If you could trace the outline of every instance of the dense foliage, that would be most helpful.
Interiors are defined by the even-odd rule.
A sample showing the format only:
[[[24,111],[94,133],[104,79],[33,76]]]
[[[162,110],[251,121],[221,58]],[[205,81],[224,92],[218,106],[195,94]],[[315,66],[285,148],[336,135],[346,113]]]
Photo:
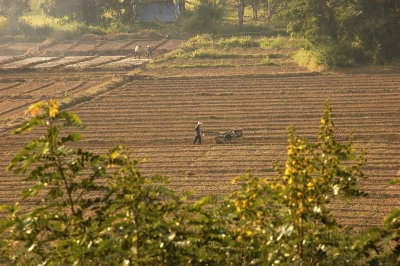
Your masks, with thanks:
[[[330,212],[329,203],[336,197],[350,198],[364,195],[357,187],[357,182],[364,177],[361,168],[364,162],[363,153],[356,155],[350,141],[344,145],[334,140],[334,129],[329,102],[322,118],[317,143],[312,143],[297,136],[293,128],[289,129],[288,157],[285,166],[276,166],[277,176],[259,179],[250,173],[232,180],[241,186],[229,195],[203,198],[194,203],[185,203],[186,195],[178,195],[167,187],[168,180],[161,176],[144,177],[138,169],[139,160],[132,159],[131,152],[122,144],[109,150],[106,154],[98,155],[79,149],[75,143],[81,139],[80,133],[71,133],[70,127],[84,128],[81,121],[75,114],[60,110],[55,100],[44,103],[36,103],[27,110],[34,118],[13,133],[20,134],[38,127],[45,129],[44,135],[34,140],[20,151],[12,160],[7,169],[26,176],[23,181],[31,185],[22,194],[22,200],[35,199],[35,206],[29,210],[22,210],[18,203],[10,206],[1,206],[10,213],[0,221],[0,240],[1,263],[51,265],[71,264],[94,265],[114,264],[135,265],[189,265],[246,265],[250,264],[351,265],[368,262],[399,263],[399,224],[400,211],[396,210],[385,220],[385,228],[373,228],[360,236],[341,229]]]
[[[223,18],[225,1],[200,0],[200,3],[194,6],[193,10],[184,12],[182,20],[184,25],[187,30],[194,32],[216,32],[220,27]]]
[[[320,55],[322,64],[330,66],[343,65],[368,60],[372,60],[377,61],[383,58],[393,58],[400,55],[400,2],[395,0],[373,0],[339,1],[326,0],[322,1],[308,0],[285,0],[279,1],[278,17],[288,20],[288,31],[294,34],[300,35],[310,41],[314,48]]]
[[[90,25],[92,25],[108,23],[108,24],[117,22],[129,24],[137,21],[137,8],[141,1],[137,0],[77,0],[66,1],[62,0],[43,0],[40,5],[40,7],[44,12],[46,14],[53,17],[64,18],[70,21],[80,21]]]
[[[23,13],[25,11],[29,10],[29,6],[30,0],[0,0],[0,16],[7,18],[7,29],[10,33],[14,33],[17,31],[19,22],[18,23],[19,18]]]
[[[103,11],[103,6],[106,1],[102,0],[98,0],[94,1],[90,0],[72,0],[68,1],[58,0],[45,0],[40,3],[40,7],[44,12],[45,14],[53,17],[64,18],[68,20],[73,20],[82,21],[88,24],[98,23],[102,17]]]
[[[180,30],[195,32],[223,33],[224,27],[230,32],[241,32],[245,30],[244,24],[250,21],[248,13],[252,12],[255,25],[263,25],[262,29],[265,34],[272,28],[271,21],[277,25],[286,26],[289,33],[303,38],[309,41],[311,45],[308,49],[305,57],[311,57],[320,65],[331,67],[361,63],[381,63],[400,56],[400,1],[396,0],[254,0],[201,0],[185,3],[185,0],[174,1],[177,7],[176,14],[178,18],[172,27],[173,31]],[[67,24],[79,23],[80,27],[74,27],[78,31],[90,31],[94,33],[117,32],[132,32],[149,25],[138,25],[138,7],[149,2],[146,0],[41,0],[39,6],[41,11],[48,16],[58,18],[58,24],[62,26]],[[6,18],[8,32],[15,34],[19,31],[28,33],[32,29],[27,26],[22,30],[18,28],[20,16],[29,9],[32,0],[0,0],[0,16]],[[225,27],[233,22],[239,26],[233,28]],[[48,29],[43,29],[44,34],[52,31]],[[263,18],[258,14],[263,13]]]

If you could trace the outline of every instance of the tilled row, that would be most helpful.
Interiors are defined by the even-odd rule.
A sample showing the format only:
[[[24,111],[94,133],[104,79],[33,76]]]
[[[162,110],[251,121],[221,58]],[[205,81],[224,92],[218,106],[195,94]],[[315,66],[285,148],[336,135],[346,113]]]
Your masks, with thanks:
[[[352,75],[340,74],[318,75],[307,75],[253,76],[198,78],[138,79],[89,101],[73,107],[71,111],[79,115],[88,128],[83,133],[82,147],[102,153],[117,143],[116,138],[124,139],[127,145],[134,147],[135,156],[148,159],[140,165],[144,174],[162,174],[172,179],[171,187],[180,192],[194,190],[196,194],[190,201],[205,195],[227,193],[238,187],[229,183],[235,176],[245,174],[247,168],[251,168],[256,176],[270,177],[275,175],[272,166],[275,159],[285,165],[287,140],[286,127],[292,124],[297,128],[297,133],[312,140],[316,138],[326,98],[331,98],[335,123],[339,130],[337,138],[343,141],[351,128],[355,130],[355,145],[358,149],[367,147],[365,172],[369,179],[360,182],[360,188],[369,193],[369,197],[347,205],[333,204],[334,212],[342,223],[360,228],[378,224],[391,208],[399,204],[400,195],[394,187],[388,185],[388,181],[395,178],[400,167],[399,127],[400,77],[395,75]],[[216,145],[212,136],[205,136],[202,145],[193,145],[194,123],[202,120],[204,129],[223,131],[238,127],[244,128],[244,137],[239,141],[224,145]],[[27,136],[6,136],[3,142],[13,142],[4,146],[2,154],[9,160],[13,150],[26,144]],[[6,187],[15,186],[17,191],[17,183],[9,182]],[[10,175],[6,174],[5,179],[9,180]],[[29,133],[30,137],[39,135]]]

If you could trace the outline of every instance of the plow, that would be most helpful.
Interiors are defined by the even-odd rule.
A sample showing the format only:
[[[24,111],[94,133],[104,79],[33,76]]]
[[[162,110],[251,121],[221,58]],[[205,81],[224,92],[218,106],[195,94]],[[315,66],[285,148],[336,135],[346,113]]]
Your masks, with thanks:
[[[242,136],[243,138],[243,130],[241,129],[233,129],[233,130],[226,132],[221,132],[209,130],[201,130],[201,132],[203,135],[203,136],[207,134],[208,135],[215,135],[215,140],[217,144],[236,143]]]

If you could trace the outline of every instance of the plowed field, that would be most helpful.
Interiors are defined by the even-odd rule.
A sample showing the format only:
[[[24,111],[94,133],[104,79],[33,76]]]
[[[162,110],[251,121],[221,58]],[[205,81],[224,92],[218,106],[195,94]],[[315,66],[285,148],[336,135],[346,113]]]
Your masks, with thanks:
[[[266,177],[274,175],[272,168],[272,161],[285,162],[287,141],[286,126],[294,125],[299,135],[312,140],[316,138],[326,99],[330,98],[332,104],[335,124],[338,129],[337,136],[342,141],[354,129],[355,145],[358,149],[367,148],[367,163],[364,169],[369,178],[360,184],[360,188],[369,193],[369,197],[355,200],[348,203],[335,203],[333,208],[340,222],[359,228],[380,224],[381,220],[393,207],[400,207],[400,192],[398,187],[387,185],[388,181],[395,178],[400,168],[400,73],[397,69],[375,73],[368,72],[323,74],[317,73],[271,73],[248,75],[232,75],[215,68],[213,75],[163,78],[142,77],[100,95],[95,98],[72,107],[70,111],[77,113],[88,127],[83,133],[82,146],[93,151],[104,151],[117,143],[117,139],[121,139],[136,152],[136,157],[148,159],[140,166],[145,174],[159,173],[172,179],[172,186],[178,191],[196,190],[195,198],[215,193],[226,193],[235,187],[229,181],[238,175],[245,174],[246,169],[251,168],[256,176]],[[203,137],[203,145],[193,145],[194,127],[197,121],[203,122],[202,129],[225,131],[242,127],[245,136],[239,143],[217,144],[212,136]],[[4,169],[12,156],[37,133],[11,137],[4,128],[0,149],[0,168]],[[19,199],[19,192],[23,185],[19,183],[18,178],[7,173],[0,176],[1,203],[7,203]],[[0,93],[15,87],[15,95],[29,95],[41,101],[40,93],[37,97],[32,94],[46,91],[56,85],[49,82],[27,91],[17,81],[6,85],[0,82]],[[12,97],[4,97],[2,104],[2,117],[12,112],[9,108]],[[82,86],[72,82],[67,84],[71,88]]]

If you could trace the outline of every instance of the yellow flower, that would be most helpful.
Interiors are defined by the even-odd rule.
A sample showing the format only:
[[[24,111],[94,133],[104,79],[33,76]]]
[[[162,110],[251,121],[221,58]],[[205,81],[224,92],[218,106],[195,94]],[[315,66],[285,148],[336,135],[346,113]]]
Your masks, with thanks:
[[[240,200],[239,199],[235,199],[234,202],[235,206],[238,206],[240,202]]]
[[[286,168],[285,172],[285,176],[283,178],[285,181],[286,177],[286,176],[290,175],[291,171],[291,169],[290,168]]]
[[[114,161],[120,154],[116,151],[114,151],[110,156],[111,160]]]
[[[50,99],[49,102],[49,106],[55,107],[59,108],[58,107],[56,104],[56,100],[54,99]]]
[[[54,118],[59,112],[59,108],[57,104],[56,105],[56,100],[52,99],[49,102],[49,116]]]
[[[35,107],[35,108],[31,110],[30,114],[32,115],[30,116],[35,116],[39,111],[39,107]]]
[[[246,231],[247,236],[249,236],[253,235],[253,232],[249,231]]]
[[[296,213],[298,215],[302,215],[300,214],[304,213],[304,208],[301,208],[297,210]]]

